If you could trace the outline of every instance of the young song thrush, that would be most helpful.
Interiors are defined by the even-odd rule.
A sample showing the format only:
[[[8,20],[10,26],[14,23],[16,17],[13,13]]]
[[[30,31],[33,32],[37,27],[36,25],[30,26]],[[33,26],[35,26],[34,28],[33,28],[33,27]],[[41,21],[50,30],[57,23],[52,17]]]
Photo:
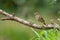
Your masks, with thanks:
[[[40,15],[38,11],[37,13],[36,11],[35,16],[37,20],[45,25],[46,25],[45,21],[41,15]]]

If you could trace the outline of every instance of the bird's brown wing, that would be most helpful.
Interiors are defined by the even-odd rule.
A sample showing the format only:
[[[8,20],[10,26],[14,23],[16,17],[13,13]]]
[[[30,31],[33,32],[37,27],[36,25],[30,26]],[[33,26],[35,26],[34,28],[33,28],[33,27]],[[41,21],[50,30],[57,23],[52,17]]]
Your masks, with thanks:
[[[39,21],[45,25],[46,25],[45,20],[41,17],[42,18],[39,17],[38,21]]]

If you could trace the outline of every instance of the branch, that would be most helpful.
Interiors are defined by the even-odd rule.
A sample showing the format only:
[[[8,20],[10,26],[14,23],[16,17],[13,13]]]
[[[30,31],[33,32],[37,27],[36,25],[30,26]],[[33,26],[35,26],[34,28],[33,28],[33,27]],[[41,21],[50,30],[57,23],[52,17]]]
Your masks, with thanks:
[[[57,23],[51,24],[46,25],[48,26],[44,25],[38,25],[34,23],[27,21],[18,17],[14,15],[12,15],[0,9],[0,14],[4,15],[5,16],[7,17],[5,18],[1,18],[1,20],[10,20],[18,22],[27,26],[38,29],[42,29],[44,26],[44,29],[53,29],[55,27],[58,29],[60,29],[60,26],[58,25],[55,24]]]

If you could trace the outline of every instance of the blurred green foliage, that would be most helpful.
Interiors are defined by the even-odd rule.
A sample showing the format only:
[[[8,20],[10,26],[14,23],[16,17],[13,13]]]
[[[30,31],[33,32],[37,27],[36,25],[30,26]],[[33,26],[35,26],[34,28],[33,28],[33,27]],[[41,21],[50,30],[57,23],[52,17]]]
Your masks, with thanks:
[[[18,16],[26,20],[31,21],[35,23],[40,24],[36,21],[38,20],[35,20],[34,13],[38,11],[39,13],[40,11],[40,13],[43,17],[48,25],[49,22],[50,24],[50,19],[52,19],[53,18],[55,22],[57,22],[60,26],[60,21],[57,21],[58,18],[60,18],[60,0],[0,0],[0,9],[5,10],[7,12],[12,14],[13,13],[14,13]],[[60,32],[53,29],[51,30],[36,30],[37,32],[36,33],[38,34],[33,33],[33,31],[28,27],[24,25],[17,23],[13,21],[12,22],[10,21],[0,21],[0,40],[60,40]],[[41,37],[39,38],[38,36],[37,38],[37,34]],[[4,17],[0,15],[0,19],[2,17]],[[35,31],[34,30],[34,32],[35,32]]]

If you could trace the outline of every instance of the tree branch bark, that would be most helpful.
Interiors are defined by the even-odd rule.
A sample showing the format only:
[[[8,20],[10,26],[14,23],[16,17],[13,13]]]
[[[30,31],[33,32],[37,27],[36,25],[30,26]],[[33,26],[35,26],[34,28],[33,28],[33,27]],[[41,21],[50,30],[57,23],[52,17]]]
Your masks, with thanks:
[[[12,15],[0,9],[0,14],[4,15],[5,16],[7,17],[5,18],[1,18],[1,20],[10,20],[18,22],[27,26],[38,29],[43,29],[44,26],[44,29],[53,29],[55,27],[58,29],[60,29],[60,26],[57,24],[56,23],[52,24],[48,24],[47,26],[45,25],[38,25],[34,23],[27,21],[18,17],[14,15]]]

